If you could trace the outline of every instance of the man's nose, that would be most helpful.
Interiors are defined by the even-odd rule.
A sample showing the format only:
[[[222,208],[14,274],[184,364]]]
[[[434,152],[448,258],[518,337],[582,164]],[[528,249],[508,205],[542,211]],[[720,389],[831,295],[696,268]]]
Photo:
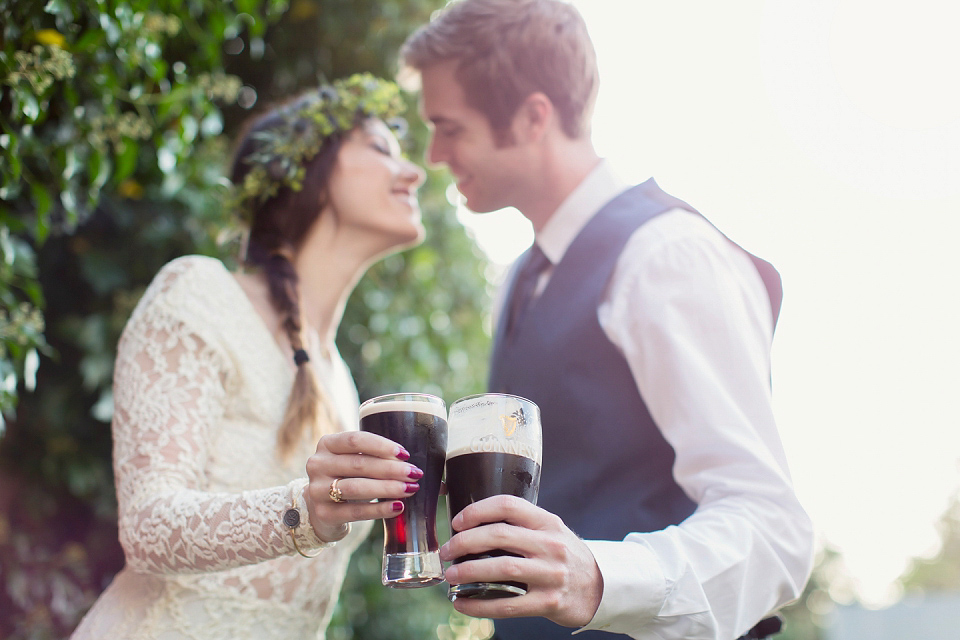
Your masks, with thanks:
[[[436,135],[431,135],[427,150],[427,156],[426,158],[428,165],[432,167],[447,163],[447,154],[442,144],[438,143]]]

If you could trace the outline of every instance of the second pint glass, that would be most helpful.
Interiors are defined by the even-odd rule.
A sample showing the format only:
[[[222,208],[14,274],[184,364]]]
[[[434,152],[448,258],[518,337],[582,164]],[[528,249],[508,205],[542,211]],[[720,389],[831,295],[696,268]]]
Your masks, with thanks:
[[[503,494],[517,496],[536,504],[539,485],[542,444],[539,407],[531,401],[521,397],[503,394],[481,394],[462,398],[451,405],[448,422],[448,441],[446,467],[447,500],[450,519],[470,504],[491,496]],[[449,586],[449,599],[464,598],[494,599],[526,594],[526,585],[518,582],[477,582]],[[482,555],[469,555],[456,559],[454,563],[486,557],[511,554],[502,550],[494,550]]]

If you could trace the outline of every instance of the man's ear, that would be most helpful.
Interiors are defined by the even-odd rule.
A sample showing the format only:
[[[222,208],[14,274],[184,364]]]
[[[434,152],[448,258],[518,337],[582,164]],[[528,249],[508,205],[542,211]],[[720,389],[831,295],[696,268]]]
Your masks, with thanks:
[[[536,142],[543,138],[551,125],[555,115],[554,107],[550,99],[543,92],[536,92],[531,94],[522,102],[513,119],[513,131],[516,140],[523,142]]]

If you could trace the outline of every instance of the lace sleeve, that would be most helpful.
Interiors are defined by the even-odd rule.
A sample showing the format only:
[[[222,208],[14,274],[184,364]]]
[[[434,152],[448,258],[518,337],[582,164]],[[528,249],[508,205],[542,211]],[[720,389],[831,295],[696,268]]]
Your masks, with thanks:
[[[285,486],[239,493],[213,493],[202,491],[205,485],[204,470],[210,441],[209,432],[223,416],[229,370],[229,357],[213,346],[216,337],[207,340],[157,300],[145,300],[125,331],[118,350],[114,381],[115,409],[113,422],[114,460],[119,511],[119,535],[129,566],[137,571],[159,573],[199,573],[255,563],[294,552],[292,544],[278,515],[291,504],[298,481]]]

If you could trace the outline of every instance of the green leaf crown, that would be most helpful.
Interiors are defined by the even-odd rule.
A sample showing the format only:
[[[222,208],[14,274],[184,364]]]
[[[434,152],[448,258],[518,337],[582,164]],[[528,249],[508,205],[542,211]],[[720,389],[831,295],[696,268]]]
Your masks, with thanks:
[[[376,77],[368,73],[362,73],[325,85],[281,110],[282,122],[276,126],[251,133],[251,138],[257,141],[255,150],[240,160],[252,166],[239,184],[234,185],[229,207],[237,212],[245,212],[256,208],[275,195],[285,186],[296,192],[302,189],[305,172],[305,165],[319,153],[325,141],[335,133],[350,131],[364,118],[379,118],[402,135],[407,124],[400,117],[406,108],[396,84]]]

